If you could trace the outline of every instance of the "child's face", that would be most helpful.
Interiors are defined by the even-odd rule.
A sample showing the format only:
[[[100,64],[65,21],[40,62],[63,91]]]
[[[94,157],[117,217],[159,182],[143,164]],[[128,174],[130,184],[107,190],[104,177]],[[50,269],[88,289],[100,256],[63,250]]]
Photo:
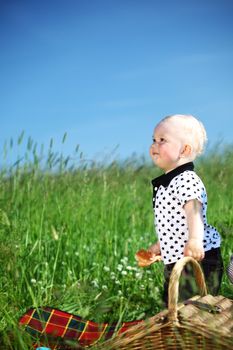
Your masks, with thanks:
[[[184,146],[182,140],[179,127],[175,125],[171,121],[167,120],[162,122],[157,125],[154,131],[153,139],[153,143],[150,148],[150,155],[154,163],[160,168],[167,172],[175,168],[180,165],[181,165],[182,161],[182,157],[181,157]]]

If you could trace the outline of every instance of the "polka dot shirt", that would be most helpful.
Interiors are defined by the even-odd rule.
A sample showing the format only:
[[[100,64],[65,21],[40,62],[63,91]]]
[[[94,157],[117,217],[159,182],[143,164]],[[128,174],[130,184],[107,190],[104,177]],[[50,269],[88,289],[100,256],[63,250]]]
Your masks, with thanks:
[[[202,203],[202,211],[204,226],[204,231],[203,246],[205,251],[219,247],[221,239],[219,234],[213,226],[208,225],[206,216],[207,206],[207,196],[205,188],[201,180],[193,170],[195,165],[191,162],[178,167],[170,172],[152,180],[153,190],[153,204],[155,216],[155,227],[160,243],[161,253],[164,264],[174,263],[178,260],[183,257],[184,247],[188,239],[188,230],[184,206],[189,200],[196,199]]]

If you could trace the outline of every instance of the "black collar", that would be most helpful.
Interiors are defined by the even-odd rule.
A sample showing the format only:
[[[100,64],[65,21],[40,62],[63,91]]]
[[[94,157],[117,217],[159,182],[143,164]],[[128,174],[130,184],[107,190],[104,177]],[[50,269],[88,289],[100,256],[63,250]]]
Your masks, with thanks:
[[[160,186],[161,185],[165,187],[167,187],[173,178],[185,171],[188,170],[192,171],[194,170],[194,166],[193,162],[188,162],[174,169],[166,174],[162,174],[162,175],[152,180],[153,190],[156,191]]]

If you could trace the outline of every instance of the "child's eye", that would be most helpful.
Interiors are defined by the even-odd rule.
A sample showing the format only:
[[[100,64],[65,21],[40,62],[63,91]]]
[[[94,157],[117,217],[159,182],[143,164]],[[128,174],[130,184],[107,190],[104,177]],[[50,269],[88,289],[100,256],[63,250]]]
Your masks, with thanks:
[[[152,139],[153,143],[162,144],[166,142],[165,138],[159,138],[157,141],[153,136]]]

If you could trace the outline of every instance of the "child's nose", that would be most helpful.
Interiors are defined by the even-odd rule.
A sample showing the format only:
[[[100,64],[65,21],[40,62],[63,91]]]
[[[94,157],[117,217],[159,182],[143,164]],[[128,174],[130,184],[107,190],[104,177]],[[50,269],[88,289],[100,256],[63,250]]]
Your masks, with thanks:
[[[150,153],[151,157],[153,154],[157,152],[157,147],[155,143],[153,143],[150,148]]]

